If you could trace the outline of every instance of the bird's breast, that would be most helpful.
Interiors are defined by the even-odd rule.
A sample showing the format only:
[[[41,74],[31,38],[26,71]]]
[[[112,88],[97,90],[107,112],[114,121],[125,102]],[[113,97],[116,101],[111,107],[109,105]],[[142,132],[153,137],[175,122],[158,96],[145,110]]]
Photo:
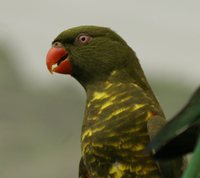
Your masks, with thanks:
[[[131,171],[130,170],[139,172],[143,171],[147,173],[150,170],[157,170],[157,166],[150,157],[149,153],[145,153],[144,150],[149,141],[149,137],[147,129],[147,121],[152,115],[152,107],[144,93],[140,93],[136,85],[132,84],[126,85],[122,83],[115,84],[106,81],[103,91],[94,91],[90,96],[86,105],[85,118],[83,124],[81,141],[82,145],[82,152],[87,163],[93,167],[97,164],[102,164],[101,167],[104,166],[107,172],[111,172],[119,169],[112,165],[116,165],[120,168]],[[133,90],[136,86],[137,90]],[[146,171],[144,171],[144,167],[146,167]],[[120,172],[115,174],[121,174]]]

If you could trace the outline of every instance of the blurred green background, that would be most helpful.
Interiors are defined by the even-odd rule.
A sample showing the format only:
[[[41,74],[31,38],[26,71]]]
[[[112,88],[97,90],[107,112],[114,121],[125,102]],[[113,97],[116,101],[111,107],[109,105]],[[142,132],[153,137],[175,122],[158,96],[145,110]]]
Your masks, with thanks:
[[[200,28],[196,22],[200,14],[198,8],[199,3],[193,4],[182,1],[182,3],[170,1],[164,4],[156,0],[149,2],[127,1],[126,4],[112,0],[108,2],[104,0],[97,2],[91,0],[83,1],[61,1],[51,2],[46,0],[42,1],[30,1],[20,0],[15,3],[11,1],[2,1],[0,9],[0,178],[72,178],[77,177],[80,154],[80,133],[85,103],[85,93],[82,87],[70,76],[55,75],[51,76],[48,72],[45,65],[45,55],[54,37],[60,32],[66,28],[78,25],[89,24],[108,26],[117,31],[134,48],[140,59],[148,79],[168,119],[172,117],[185,103],[199,84],[199,45]]]

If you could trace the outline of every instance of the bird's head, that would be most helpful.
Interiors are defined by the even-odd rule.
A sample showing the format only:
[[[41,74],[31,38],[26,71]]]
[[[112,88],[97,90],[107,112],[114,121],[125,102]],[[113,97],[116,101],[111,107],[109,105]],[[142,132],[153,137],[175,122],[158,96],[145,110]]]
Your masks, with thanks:
[[[47,55],[46,61],[49,71],[64,74],[69,74],[76,78],[81,84],[88,82],[101,80],[110,74],[114,70],[122,70],[128,66],[133,57],[132,57],[134,53],[131,49],[121,37],[110,29],[109,28],[93,26],[81,26],[69,29],[60,33],[52,43],[52,46]]]

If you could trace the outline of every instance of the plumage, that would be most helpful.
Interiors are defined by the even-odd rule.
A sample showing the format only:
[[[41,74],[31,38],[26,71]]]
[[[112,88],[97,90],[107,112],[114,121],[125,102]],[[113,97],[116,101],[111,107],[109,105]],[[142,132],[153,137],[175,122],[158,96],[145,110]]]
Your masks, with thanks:
[[[200,131],[200,86],[183,109],[170,121],[166,124],[151,142],[150,147],[150,148],[154,149],[154,156],[157,158],[166,158],[179,156],[193,151],[198,140],[199,135]]]
[[[70,74],[85,88],[87,99],[84,119],[83,121],[81,139],[82,155],[79,174],[80,178],[148,178],[176,178],[180,177],[181,173],[182,160],[181,159],[164,162],[159,163],[152,158],[152,153],[148,152],[146,148],[150,140],[165,123],[165,117],[146,79],[135,53],[120,36],[109,28],[93,26],[81,26],[69,29],[63,32],[53,41],[52,46],[47,56],[47,65],[49,70],[59,73]],[[65,49],[66,53],[60,53],[60,48]]]
[[[158,159],[167,159],[172,158],[186,154],[194,151],[194,152],[187,168],[184,173],[183,178],[195,178],[200,177],[199,164],[200,166],[200,135],[199,137],[200,131],[200,87],[199,87],[186,105],[176,116],[163,127],[151,142],[149,147],[154,150],[154,157]]]
[[[183,175],[183,178],[199,178],[200,176],[200,171],[199,169],[200,161],[199,157],[200,159],[200,138],[199,136],[198,141],[193,154],[190,162],[188,166]]]

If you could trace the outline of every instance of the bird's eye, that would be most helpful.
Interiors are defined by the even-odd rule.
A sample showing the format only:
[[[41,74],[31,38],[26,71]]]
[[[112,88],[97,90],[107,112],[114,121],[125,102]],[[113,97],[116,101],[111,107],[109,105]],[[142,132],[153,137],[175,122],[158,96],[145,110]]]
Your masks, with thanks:
[[[86,44],[90,42],[91,38],[90,36],[86,35],[80,35],[78,38],[78,42],[82,44]]]
[[[54,42],[52,45],[52,47],[57,48],[63,47],[63,44],[60,42]]]

